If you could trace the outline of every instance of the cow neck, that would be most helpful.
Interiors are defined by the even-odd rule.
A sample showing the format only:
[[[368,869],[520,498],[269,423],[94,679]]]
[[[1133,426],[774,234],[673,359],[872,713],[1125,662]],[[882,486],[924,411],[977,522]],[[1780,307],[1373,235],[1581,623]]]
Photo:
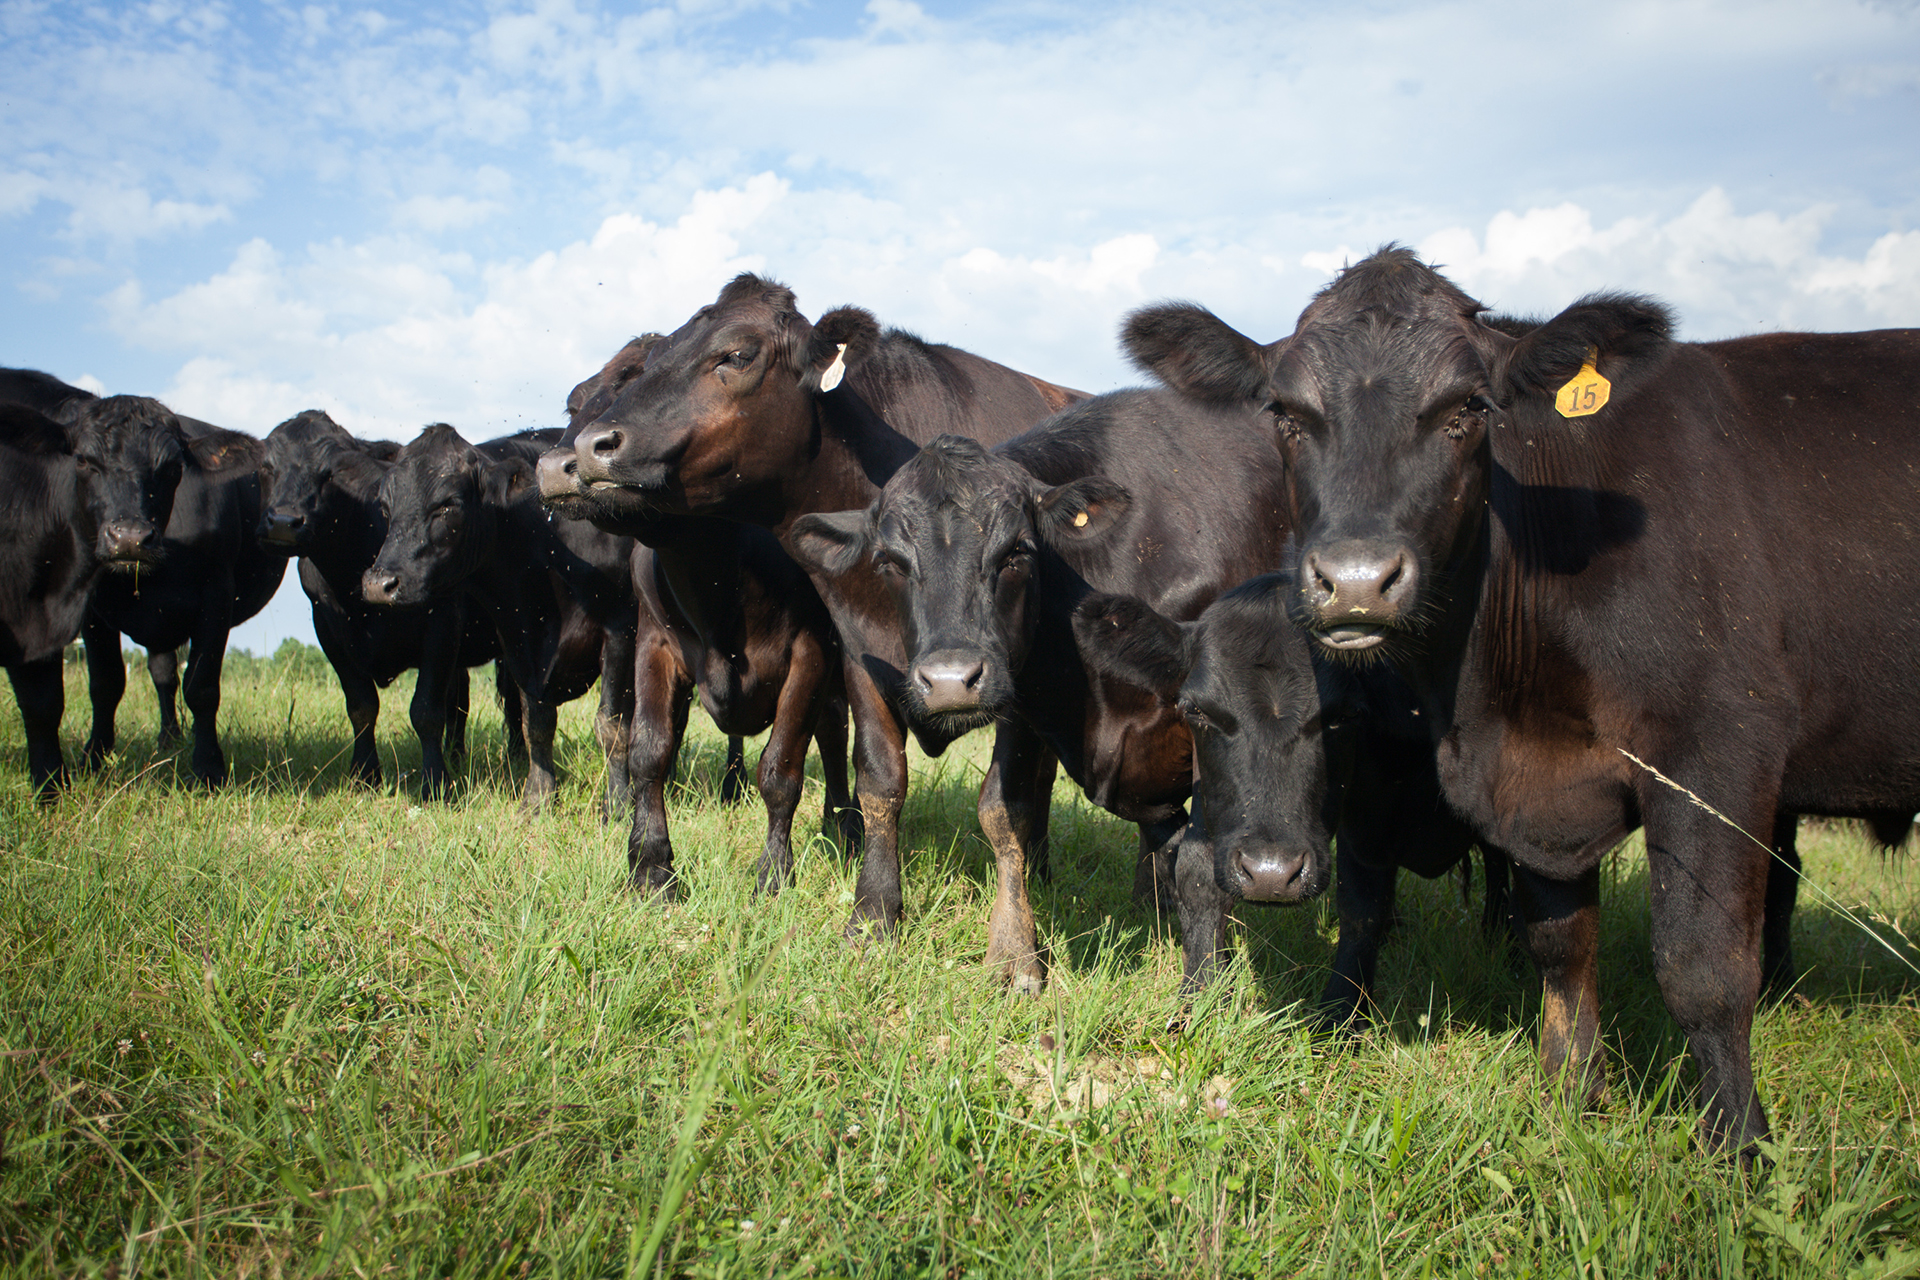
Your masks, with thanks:
[[[889,478],[919,452],[920,445],[888,424],[851,388],[844,385],[834,391],[812,396],[812,427],[805,458],[781,479],[781,512],[769,526],[782,538],[801,515],[867,508],[877,497]]]
[[[1482,710],[1514,721],[1523,717],[1545,686],[1560,692],[1562,714],[1583,717],[1588,685],[1584,663],[1547,620],[1563,616],[1572,600],[1568,584],[1604,552],[1612,496],[1599,485],[1596,443],[1584,425],[1552,421],[1539,429],[1502,417],[1491,434],[1486,509],[1471,555],[1455,575],[1455,595],[1434,644],[1434,656],[1452,663],[1453,677],[1443,683],[1452,696],[1468,663],[1476,674],[1475,708],[1444,705],[1447,723]]]

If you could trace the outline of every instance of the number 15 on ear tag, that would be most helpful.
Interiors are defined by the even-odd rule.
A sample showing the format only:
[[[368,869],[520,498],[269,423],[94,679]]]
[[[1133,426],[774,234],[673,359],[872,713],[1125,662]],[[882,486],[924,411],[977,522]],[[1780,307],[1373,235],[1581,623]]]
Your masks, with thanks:
[[[1556,408],[1563,417],[1571,418],[1591,415],[1606,405],[1609,398],[1611,385],[1608,379],[1598,373],[1595,367],[1597,352],[1591,349],[1578,374],[1561,387],[1556,397]]]

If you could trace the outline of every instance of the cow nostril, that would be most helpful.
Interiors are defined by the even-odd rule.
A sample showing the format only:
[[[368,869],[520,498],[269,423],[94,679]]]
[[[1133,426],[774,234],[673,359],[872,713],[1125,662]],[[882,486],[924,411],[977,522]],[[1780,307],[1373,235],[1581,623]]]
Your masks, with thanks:
[[[618,453],[624,442],[623,434],[617,430],[600,433],[591,442],[591,449],[597,455],[610,455]]]

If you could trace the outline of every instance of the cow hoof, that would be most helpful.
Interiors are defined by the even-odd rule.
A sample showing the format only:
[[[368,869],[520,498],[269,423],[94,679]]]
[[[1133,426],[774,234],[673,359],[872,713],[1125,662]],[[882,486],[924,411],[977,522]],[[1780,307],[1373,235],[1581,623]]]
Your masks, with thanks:
[[[884,916],[866,913],[857,908],[843,928],[843,935],[849,943],[859,945],[871,940],[886,940],[891,938],[895,931],[897,921],[889,921]]]
[[[664,904],[669,904],[679,900],[679,890],[677,876],[671,867],[655,865],[644,865],[633,869],[630,873],[628,884],[629,889],[637,894],[654,897]]]
[[[1045,983],[1044,971],[1036,961],[1033,969],[1013,972],[1010,976],[1010,987],[1013,994],[1036,999],[1043,994]]]

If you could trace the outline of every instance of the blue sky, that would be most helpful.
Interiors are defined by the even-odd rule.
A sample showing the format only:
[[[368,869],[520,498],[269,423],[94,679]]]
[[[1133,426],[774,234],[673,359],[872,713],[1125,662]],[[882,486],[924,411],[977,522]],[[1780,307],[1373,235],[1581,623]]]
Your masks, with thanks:
[[[1920,325],[1920,3],[1361,4],[869,4],[692,0],[679,4],[56,4],[0,0],[9,75],[0,90],[1,363],[41,368],[98,390],[155,393],[184,412],[261,434],[302,408],[323,406],[359,433],[406,439],[427,421],[451,420],[473,439],[557,421],[565,392],[635,332],[672,328],[739,269],[761,270],[791,283],[809,312],[856,301],[885,320],[1091,391],[1131,381],[1113,346],[1118,316],[1152,298],[1193,297],[1260,337],[1278,336],[1339,262],[1392,239],[1418,247],[1484,301],[1514,312],[1552,312],[1589,290],[1624,287],[1665,297],[1695,339],[1766,329]],[[268,614],[235,637],[256,650],[311,629],[292,579]]]

